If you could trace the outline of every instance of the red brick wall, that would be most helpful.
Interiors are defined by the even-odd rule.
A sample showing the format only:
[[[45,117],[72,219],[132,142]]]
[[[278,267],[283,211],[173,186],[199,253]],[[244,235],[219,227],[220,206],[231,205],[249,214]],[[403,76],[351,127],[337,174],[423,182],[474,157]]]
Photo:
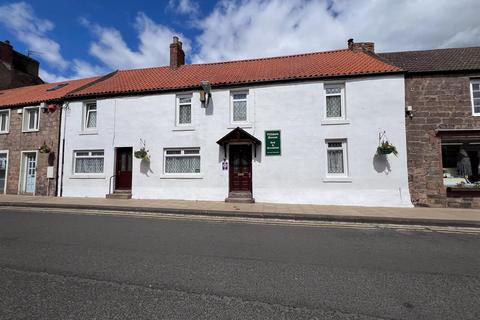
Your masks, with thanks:
[[[440,207],[480,207],[480,198],[469,196],[452,198],[447,196],[443,183],[441,148],[441,137],[436,133],[436,129],[480,129],[480,117],[472,117],[472,109],[470,87],[470,78],[475,77],[480,77],[480,73],[474,74],[426,75],[406,75],[406,104],[413,107],[413,118],[406,119],[409,180],[412,202],[417,205]]]
[[[56,176],[59,126],[60,118],[60,109],[53,112],[46,112],[40,111],[40,123],[38,132],[22,132],[22,114],[18,114],[17,110],[22,108],[12,108],[10,111],[10,129],[8,134],[0,134],[0,150],[9,150],[7,183],[6,194],[17,194],[19,190],[21,151],[37,150],[45,141],[51,150],[51,154],[46,154],[38,153],[37,163],[36,186],[36,195],[47,195],[48,189],[48,195],[55,196],[56,179],[47,179],[47,166],[54,166],[55,177]]]

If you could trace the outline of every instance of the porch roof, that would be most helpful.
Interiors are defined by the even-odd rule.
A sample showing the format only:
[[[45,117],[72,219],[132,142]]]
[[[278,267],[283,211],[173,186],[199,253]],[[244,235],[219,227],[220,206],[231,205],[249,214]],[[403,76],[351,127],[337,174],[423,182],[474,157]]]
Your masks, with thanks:
[[[253,144],[257,145],[261,145],[261,141],[243,129],[239,127],[237,127],[216,142],[220,145],[225,145],[231,143],[241,143],[241,142]]]

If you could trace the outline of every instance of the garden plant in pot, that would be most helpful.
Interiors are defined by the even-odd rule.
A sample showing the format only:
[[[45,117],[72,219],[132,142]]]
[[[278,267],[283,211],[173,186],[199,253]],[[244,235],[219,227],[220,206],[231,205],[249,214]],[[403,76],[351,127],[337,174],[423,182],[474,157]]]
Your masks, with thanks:
[[[39,148],[39,152],[42,153],[46,153],[44,154],[50,153],[51,149],[50,148],[46,143],[45,141],[42,146]]]
[[[140,142],[141,140],[142,147],[138,150],[134,152],[134,154],[135,158],[140,159],[146,161],[150,161],[150,157],[148,153],[150,151],[148,150],[147,150],[145,145],[145,141],[141,139]]]

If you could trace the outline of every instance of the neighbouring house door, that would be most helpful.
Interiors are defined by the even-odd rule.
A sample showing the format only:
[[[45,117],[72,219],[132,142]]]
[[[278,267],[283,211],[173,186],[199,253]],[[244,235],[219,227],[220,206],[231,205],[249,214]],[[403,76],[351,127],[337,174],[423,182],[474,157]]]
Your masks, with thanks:
[[[24,193],[35,193],[36,168],[37,164],[36,153],[24,153],[23,158],[23,185],[21,191]]]
[[[1,194],[5,193],[5,189],[7,176],[6,175],[8,163],[6,162],[8,161],[7,157],[7,153],[0,153],[0,194]]]
[[[229,178],[230,192],[252,192],[252,145],[230,145],[229,148]]]
[[[130,148],[117,148],[116,161],[116,189],[123,190],[130,190],[132,187],[132,157],[133,149],[129,147]]]

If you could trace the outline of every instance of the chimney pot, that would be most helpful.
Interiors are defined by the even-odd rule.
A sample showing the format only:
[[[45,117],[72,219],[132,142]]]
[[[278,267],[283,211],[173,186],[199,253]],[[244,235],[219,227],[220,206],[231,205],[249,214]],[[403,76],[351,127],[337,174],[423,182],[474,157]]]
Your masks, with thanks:
[[[182,43],[177,36],[173,36],[173,41],[170,45],[170,68],[175,69],[185,64],[185,54],[182,48]]]

